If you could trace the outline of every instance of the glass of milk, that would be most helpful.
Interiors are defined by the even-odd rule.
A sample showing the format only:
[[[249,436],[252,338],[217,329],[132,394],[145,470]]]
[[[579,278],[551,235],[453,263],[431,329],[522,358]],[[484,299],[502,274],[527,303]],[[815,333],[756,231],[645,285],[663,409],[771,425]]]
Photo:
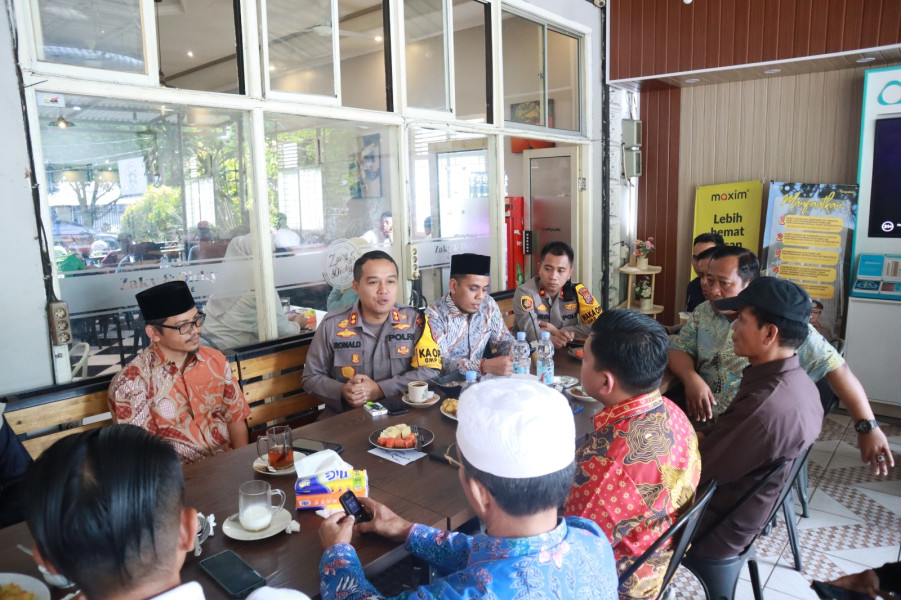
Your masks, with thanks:
[[[265,529],[269,526],[273,516],[283,508],[286,500],[286,494],[280,489],[272,490],[269,483],[261,480],[254,480],[243,483],[239,488],[239,522],[246,531],[257,531]],[[279,496],[280,500],[277,506],[273,505],[272,496]]]

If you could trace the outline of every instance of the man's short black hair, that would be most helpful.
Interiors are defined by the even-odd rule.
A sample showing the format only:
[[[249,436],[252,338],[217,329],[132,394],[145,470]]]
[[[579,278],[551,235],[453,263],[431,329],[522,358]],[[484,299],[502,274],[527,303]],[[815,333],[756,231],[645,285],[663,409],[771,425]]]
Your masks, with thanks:
[[[812,302],[815,308],[822,310],[823,310],[824,306],[822,303],[817,300],[812,300]]]
[[[181,516],[184,505],[184,482],[181,464],[172,445],[134,425],[112,425],[65,437],[43,452],[25,475],[26,520],[41,556],[81,589],[88,598],[100,600],[118,595],[161,576],[160,568],[171,564],[171,554],[177,547]]]
[[[796,350],[803,344],[809,334],[809,329],[807,324],[796,321],[789,320],[763,309],[753,306],[749,306],[750,312],[756,316],[758,329],[762,329],[765,325],[770,324],[775,325],[778,330],[779,345],[782,347]]]
[[[594,360],[594,367],[596,371],[606,370],[612,372],[619,381],[621,389],[634,395],[646,394],[659,387],[667,364],[668,352],[668,340],[664,327],[652,318],[642,313],[626,309],[614,309],[602,313],[592,324],[589,350]]]
[[[509,478],[497,476],[477,469],[467,461],[465,455],[460,455],[466,478],[476,480],[486,487],[503,511],[512,516],[530,516],[549,509],[555,509],[563,505],[572,485],[575,473],[575,462],[562,469],[549,474],[530,478]]]
[[[725,242],[721,234],[713,232],[709,232],[707,233],[703,233],[699,235],[694,238],[693,245],[696,245],[700,243],[713,243],[717,246],[724,246]]]
[[[392,217],[392,212],[390,211],[386,211],[382,213],[379,218],[379,222],[381,222],[384,218],[388,217]]]
[[[574,252],[572,248],[568,243],[560,241],[551,241],[544,245],[540,253],[540,260],[543,261],[546,255],[549,254],[556,256],[560,256],[567,255],[571,267],[574,263]]]
[[[707,248],[701,252],[697,255],[697,261],[705,260],[711,257],[717,250],[721,246],[712,246]]]
[[[374,250],[365,253],[354,262],[353,273],[354,281],[359,283],[363,273],[363,266],[368,262],[374,260],[386,260],[391,262],[395,267],[396,273],[400,273],[396,263],[389,253],[379,250]]]
[[[728,257],[736,257],[738,262],[737,273],[744,285],[759,277],[760,265],[758,259],[754,253],[747,249],[737,246],[722,246],[716,248],[710,260],[716,260]]]

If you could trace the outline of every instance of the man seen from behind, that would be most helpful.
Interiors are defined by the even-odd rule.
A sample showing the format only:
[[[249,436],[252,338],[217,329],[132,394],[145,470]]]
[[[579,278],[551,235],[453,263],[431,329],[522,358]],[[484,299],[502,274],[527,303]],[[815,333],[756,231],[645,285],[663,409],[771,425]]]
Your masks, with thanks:
[[[564,508],[565,514],[589,518],[599,525],[612,544],[618,572],[622,573],[674,524],[695,493],[701,472],[697,438],[686,415],[658,391],[666,364],[668,341],[663,327],[653,319],[636,311],[617,309],[604,312],[594,323],[586,344],[581,374],[583,389],[605,407],[593,417],[594,431],[576,453],[576,475]],[[671,551],[665,548],[655,559],[650,560],[620,587],[620,599],[657,598]]]
[[[495,379],[472,386],[459,399],[455,450],[448,449],[448,459],[454,466],[469,505],[484,526],[484,533],[473,535],[439,530],[407,521],[382,504],[367,498],[359,499],[374,519],[354,525],[354,518],[343,514],[330,516],[319,528],[324,553],[320,563],[320,589],[323,600],[351,600],[382,597],[364,576],[362,565],[351,543],[353,532],[378,534],[403,544],[408,552],[434,566],[441,578],[403,594],[400,598],[554,598],[558,600],[616,599],[616,576],[611,548],[602,531],[591,521],[576,517],[559,518],[556,513],[572,482],[575,427],[571,410],[563,395],[534,381]]]
[[[197,510],[185,506],[185,485],[179,458],[172,446],[138,427],[127,425],[112,425],[64,437],[42,453],[26,475],[24,486],[29,501],[26,510],[26,520],[35,543],[34,558],[37,563],[73,582],[86,600],[204,600],[203,590],[198,582],[181,583],[180,571],[188,551],[194,550],[198,527]],[[248,600],[303,600],[308,597],[300,592],[262,587],[249,596]]]

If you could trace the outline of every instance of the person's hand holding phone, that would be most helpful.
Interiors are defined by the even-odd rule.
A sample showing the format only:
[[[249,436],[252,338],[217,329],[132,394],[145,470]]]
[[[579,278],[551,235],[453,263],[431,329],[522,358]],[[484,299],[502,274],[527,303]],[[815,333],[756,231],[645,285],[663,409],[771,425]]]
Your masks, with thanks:
[[[337,513],[332,515],[321,524],[319,530],[319,537],[323,551],[337,544],[343,543],[350,544],[352,535],[354,522],[353,517],[344,513]]]
[[[408,534],[414,524],[400,517],[386,506],[370,498],[359,497],[358,501],[373,518],[369,521],[360,522],[356,524],[355,529],[362,533],[372,532],[397,542],[405,542]]]

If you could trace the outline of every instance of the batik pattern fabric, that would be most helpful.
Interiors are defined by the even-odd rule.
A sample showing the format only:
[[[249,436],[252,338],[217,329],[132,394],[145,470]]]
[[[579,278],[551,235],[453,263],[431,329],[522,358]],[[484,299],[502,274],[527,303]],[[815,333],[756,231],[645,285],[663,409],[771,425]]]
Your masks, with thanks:
[[[442,358],[442,374],[463,373],[470,370],[478,372],[487,346],[489,342],[497,347],[499,355],[509,355],[515,340],[504,322],[503,316],[495,300],[491,296],[486,297],[477,311],[470,315],[459,310],[449,293],[429,307],[426,312],[429,319],[433,336],[440,349]]]
[[[396,598],[441,599],[480,598],[491,600],[547,599],[568,600],[612,600],[616,598],[617,581],[611,548],[602,531],[593,522],[577,518],[567,518],[559,521],[556,528],[542,535],[520,538],[500,538],[483,535],[470,536],[417,525],[412,527],[405,543],[408,552],[428,562],[436,568],[441,578],[428,585],[405,592]],[[353,547],[348,544],[338,544],[326,549],[320,563],[320,590],[323,600],[352,600],[384,597],[366,580],[362,566]]]
[[[736,356],[731,333],[731,321],[724,315],[715,311],[708,300],[696,308],[678,334],[670,343],[670,349],[682,351],[693,358],[697,372],[710,388],[717,403],[712,408],[714,419],[718,419],[730,406],[738,391],[744,369],[750,364],[745,357]],[[845,362],[832,345],[812,326],[808,325],[808,336],[797,352],[801,366],[813,381],[817,381],[830,372],[842,366]]]
[[[114,421],[139,426],[165,439],[173,445],[183,463],[192,463],[226,450],[231,443],[227,425],[244,421],[252,413],[233,377],[229,363],[223,353],[202,346],[189,359],[182,372],[177,364],[167,359],[156,343],[143,350],[113,378],[107,395]]]
[[[687,417],[676,405],[655,391],[620,403],[599,412],[594,418],[594,431],[576,453],[577,470],[573,485],[565,505],[565,515],[591,519],[601,527],[612,544],[618,572],[622,573],[676,522],[693,497],[700,478],[701,464],[696,435]],[[672,552],[666,547],[644,564],[620,589],[620,598],[656,598]]]

